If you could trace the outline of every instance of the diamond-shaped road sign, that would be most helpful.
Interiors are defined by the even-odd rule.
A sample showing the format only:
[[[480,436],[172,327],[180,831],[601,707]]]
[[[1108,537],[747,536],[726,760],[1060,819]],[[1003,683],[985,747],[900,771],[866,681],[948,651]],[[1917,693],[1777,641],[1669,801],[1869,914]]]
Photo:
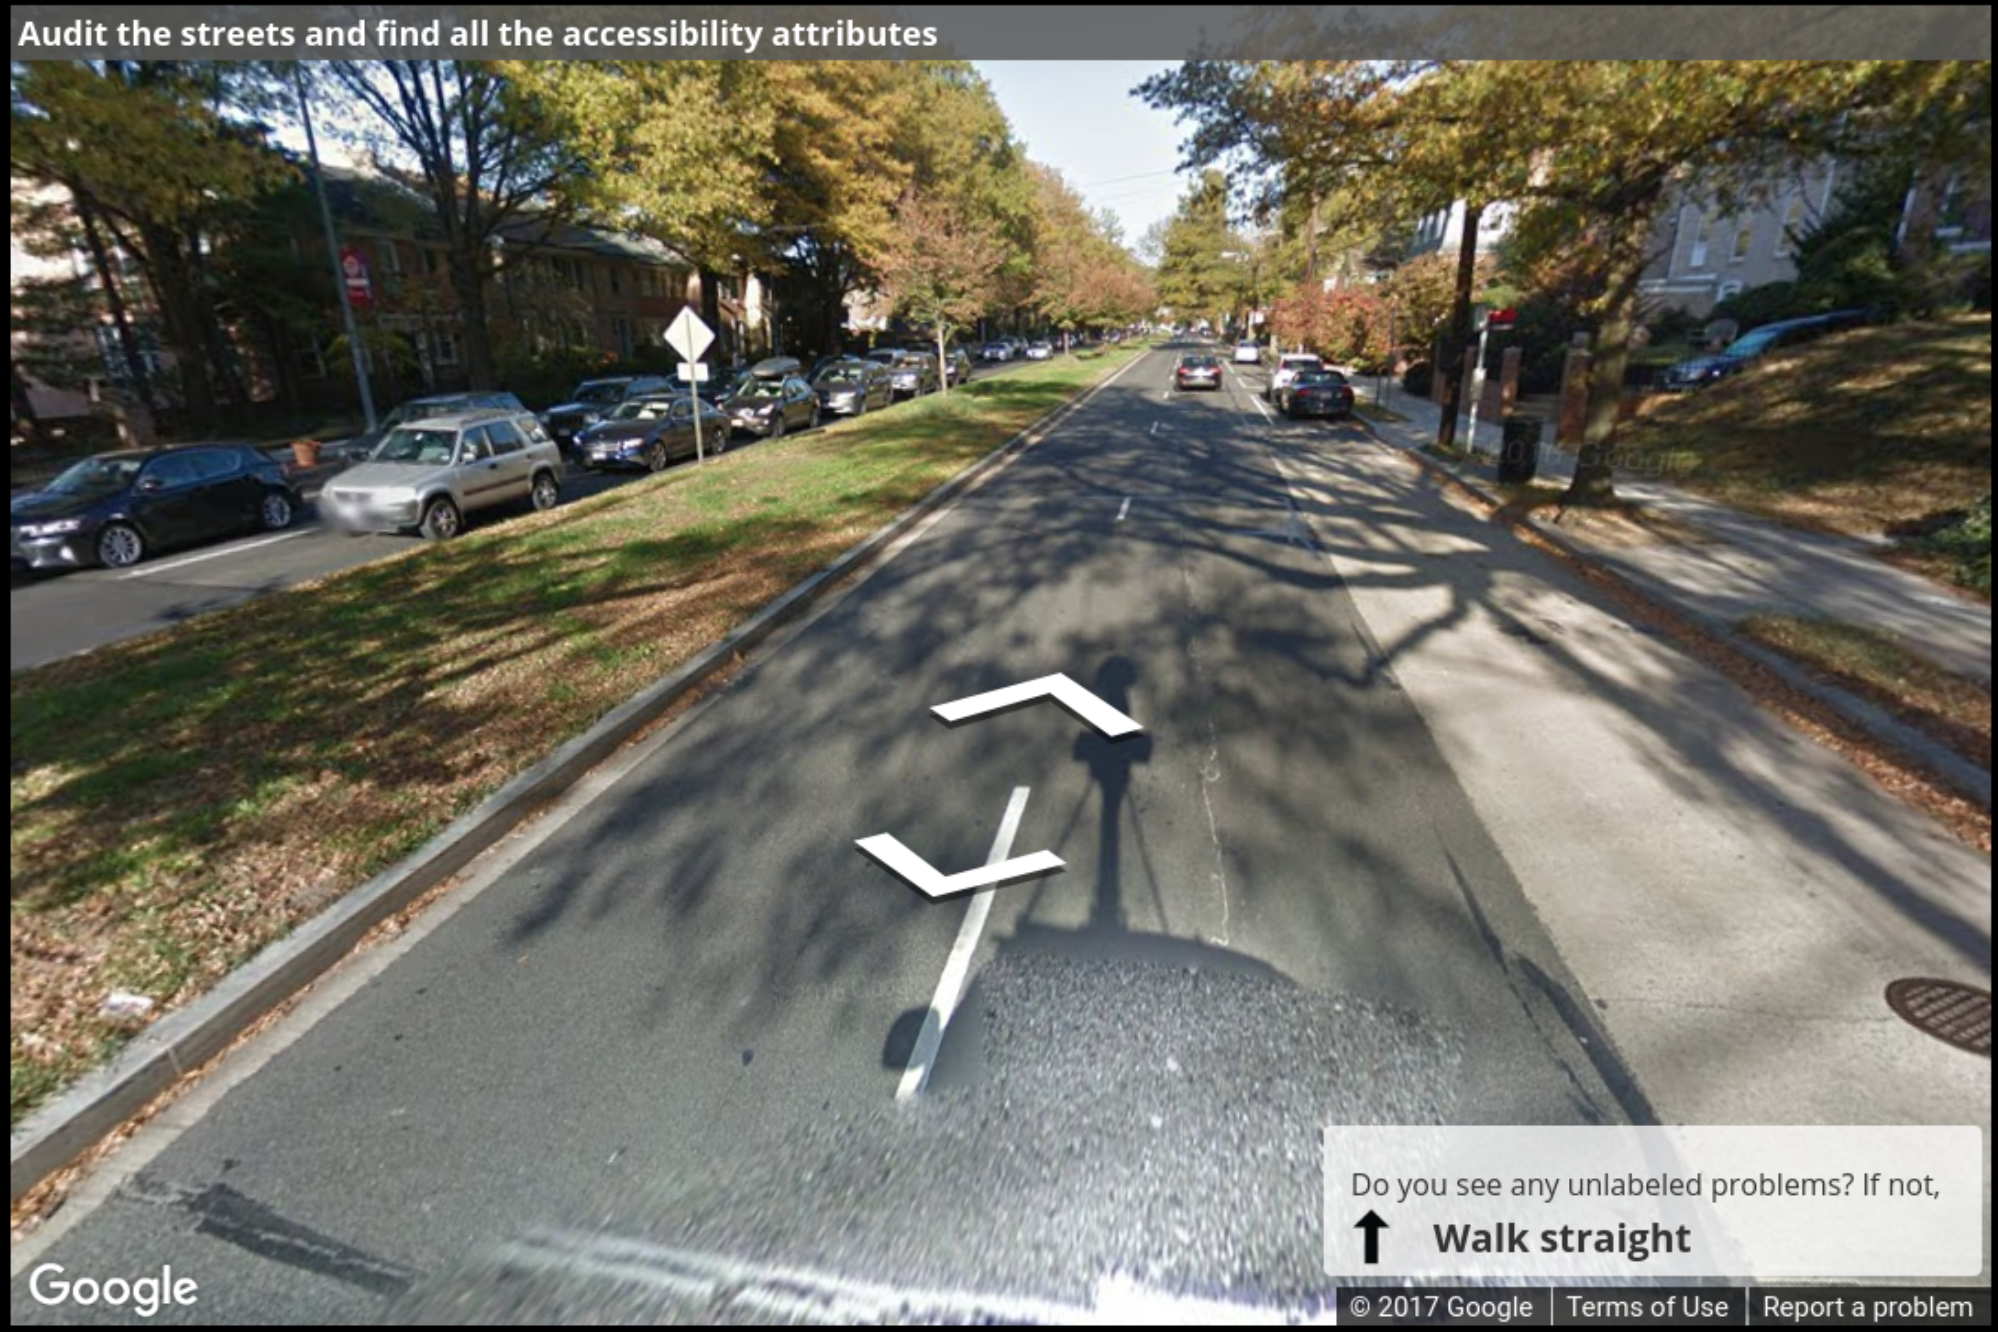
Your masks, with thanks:
[[[697,362],[715,339],[714,331],[689,307],[683,307],[682,311],[670,325],[665,333],[665,341],[684,361]]]

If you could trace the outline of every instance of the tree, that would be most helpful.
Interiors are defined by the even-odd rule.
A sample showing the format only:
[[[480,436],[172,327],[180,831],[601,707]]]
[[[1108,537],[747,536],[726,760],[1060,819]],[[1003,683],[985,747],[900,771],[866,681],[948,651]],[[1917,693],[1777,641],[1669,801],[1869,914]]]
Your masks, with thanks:
[[[999,291],[999,276],[1005,260],[993,224],[970,213],[963,203],[931,197],[912,191],[903,197],[895,212],[896,227],[883,252],[881,266],[885,292],[897,312],[930,333],[942,368],[950,336],[979,318]],[[940,386],[948,392],[947,375]]]
[[[447,270],[462,322],[464,360],[473,384],[491,384],[496,373],[486,305],[493,272],[493,242],[502,229],[531,210],[554,202],[556,186],[576,175],[576,161],[557,140],[547,102],[507,77],[499,66],[469,61],[411,60],[407,61],[332,61],[318,67],[366,114],[371,123],[362,136],[384,162],[406,161],[415,185],[432,201],[441,228]],[[550,61],[546,69],[584,68]]]
[[[129,258],[150,297],[164,343],[173,353],[183,408],[197,427],[215,422],[219,399],[238,405],[246,400],[229,337],[212,301],[204,238],[218,221],[293,176],[285,160],[265,144],[259,127],[224,113],[250,100],[250,73],[230,62],[106,62],[26,62],[15,65],[11,82],[10,171],[19,180],[57,189],[35,218],[37,230],[65,235],[87,253],[135,392],[150,407],[155,397],[122,256]]]
[[[1165,228],[1155,277],[1160,300],[1184,319],[1206,319],[1218,327],[1226,324],[1251,296],[1251,269],[1243,262],[1251,246],[1229,223],[1227,181],[1219,170],[1210,170],[1184,195]]]
[[[1118,242],[1115,216],[1091,212],[1058,172],[1038,164],[1028,165],[1036,186],[1038,207],[1034,244],[1034,282],[1030,303],[1037,313],[1066,335],[1085,328],[1128,323],[1144,313],[1150,292],[1132,257]]]
[[[1331,362],[1370,372],[1387,361],[1392,353],[1392,313],[1388,301],[1374,289],[1353,287],[1330,290],[1307,285],[1273,303],[1271,316],[1275,331],[1286,345],[1297,345],[1312,350]]]

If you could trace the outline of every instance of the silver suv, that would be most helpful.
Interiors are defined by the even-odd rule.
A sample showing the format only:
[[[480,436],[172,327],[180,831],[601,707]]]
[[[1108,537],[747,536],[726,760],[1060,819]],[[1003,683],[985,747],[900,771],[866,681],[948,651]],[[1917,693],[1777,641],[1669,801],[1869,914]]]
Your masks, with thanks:
[[[447,539],[460,533],[468,513],[524,498],[538,511],[552,508],[558,502],[563,472],[560,450],[545,428],[530,413],[482,410],[430,418],[399,426],[388,433],[367,460],[333,477],[324,488],[321,503],[333,525],[349,533],[414,531],[429,539]]]

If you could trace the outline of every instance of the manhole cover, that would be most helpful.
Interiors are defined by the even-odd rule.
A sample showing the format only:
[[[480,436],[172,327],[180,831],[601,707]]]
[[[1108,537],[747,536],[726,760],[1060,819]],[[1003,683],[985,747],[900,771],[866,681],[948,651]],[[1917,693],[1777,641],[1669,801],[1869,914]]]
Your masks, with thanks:
[[[1886,1001],[1899,1016],[1920,1030],[1965,1051],[1989,1058],[1991,1053],[1991,996],[1988,991],[1954,982],[1932,979],[1903,979],[1892,982],[1886,989]]]

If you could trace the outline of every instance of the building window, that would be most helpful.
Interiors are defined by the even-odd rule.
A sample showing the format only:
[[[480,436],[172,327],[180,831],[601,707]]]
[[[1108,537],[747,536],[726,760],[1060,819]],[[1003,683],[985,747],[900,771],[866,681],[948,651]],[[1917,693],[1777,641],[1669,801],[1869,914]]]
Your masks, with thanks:
[[[1738,220],[1731,246],[1729,258],[1729,264],[1741,264],[1746,262],[1752,250],[1754,233],[1752,219],[1745,217]]]
[[[455,330],[440,327],[433,330],[432,337],[434,363],[439,366],[457,366],[460,360],[460,350]]]
[[[378,259],[383,272],[389,275],[400,275],[402,271],[399,248],[393,241],[384,240],[377,243]]]
[[[613,265],[606,270],[609,294],[616,295],[621,294],[621,281],[619,269]]]
[[[1701,210],[1695,210],[1693,217],[1691,246],[1688,258],[1689,266],[1696,269],[1707,267],[1708,262],[1708,252],[1712,241],[1713,219]]]
[[[1785,206],[1781,224],[1775,245],[1775,255],[1786,258],[1793,254],[1796,243],[1806,226],[1807,206],[1804,193],[1800,188],[1791,192]]]
[[[620,316],[613,319],[613,330],[619,356],[627,360],[633,355],[632,328],[629,319]]]

